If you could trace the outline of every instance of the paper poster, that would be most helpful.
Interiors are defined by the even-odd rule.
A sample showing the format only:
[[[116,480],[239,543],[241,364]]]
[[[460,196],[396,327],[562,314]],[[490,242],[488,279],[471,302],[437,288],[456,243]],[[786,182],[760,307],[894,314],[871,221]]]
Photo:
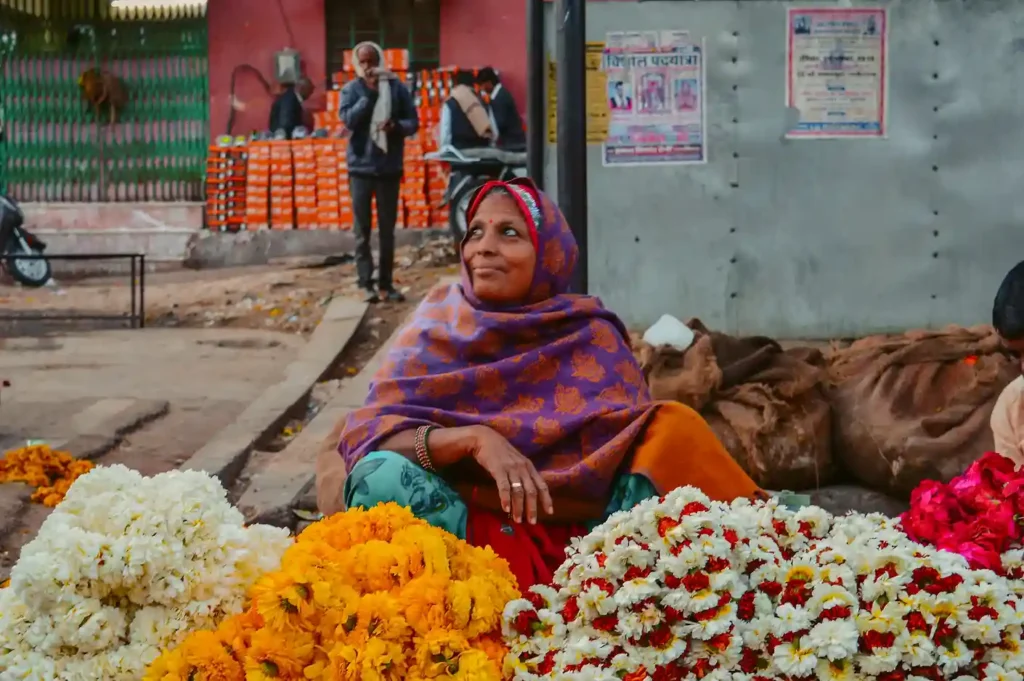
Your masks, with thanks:
[[[607,81],[607,99],[610,112],[610,124],[603,151],[604,166],[662,165],[706,162],[704,72],[703,45],[692,40],[686,31],[646,32],[619,32],[607,34],[603,65]]]
[[[785,136],[792,138],[883,138],[887,135],[886,119],[888,111],[887,44],[888,26],[886,8],[788,8],[787,13],[787,58],[786,103],[797,119]]]
[[[602,69],[602,56],[605,45],[600,42],[587,42],[585,58],[586,79],[585,86],[586,90],[587,144],[599,144],[605,141],[608,132],[609,118],[609,108],[606,96],[606,79]],[[548,140],[552,145],[557,142],[557,71],[555,63],[549,59],[548,66]]]

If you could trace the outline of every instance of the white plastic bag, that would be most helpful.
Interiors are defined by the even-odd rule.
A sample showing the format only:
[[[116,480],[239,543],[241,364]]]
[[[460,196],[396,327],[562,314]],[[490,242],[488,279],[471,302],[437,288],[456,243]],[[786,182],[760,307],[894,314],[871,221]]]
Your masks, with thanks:
[[[643,340],[652,346],[657,347],[667,345],[681,351],[687,350],[693,343],[695,339],[695,333],[682,322],[671,315],[665,314],[643,334]]]

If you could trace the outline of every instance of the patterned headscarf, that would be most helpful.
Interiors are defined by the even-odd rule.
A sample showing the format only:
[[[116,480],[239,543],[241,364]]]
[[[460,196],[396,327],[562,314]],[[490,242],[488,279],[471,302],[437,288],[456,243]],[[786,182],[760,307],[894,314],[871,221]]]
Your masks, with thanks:
[[[479,189],[466,216],[470,220],[484,197],[492,191],[505,191],[515,199],[529,225],[537,253],[537,263],[527,300],[518,307],[491,308],[475,298],[464,261],[461,283],[435,288],[425,299],[393,345],[372,384],[365,406],[348,414],[338,448],[349,469],[393,434],[423,425],[454,427],[481,424],[492,427],[532,461],[553,490],[578,492],[594,498],[603,498],[655,408],[621,322],[594,297],[567,293],[579,252],[574,238],[559,209],[527,179],[491,183]]]

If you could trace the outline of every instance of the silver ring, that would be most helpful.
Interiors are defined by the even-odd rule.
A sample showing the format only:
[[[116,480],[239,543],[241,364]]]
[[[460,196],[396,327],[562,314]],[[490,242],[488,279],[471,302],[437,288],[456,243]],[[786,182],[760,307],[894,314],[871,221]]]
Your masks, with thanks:
[[[514,482],[510,485],[512,489],[521,489],[523,486],[521,482]]]

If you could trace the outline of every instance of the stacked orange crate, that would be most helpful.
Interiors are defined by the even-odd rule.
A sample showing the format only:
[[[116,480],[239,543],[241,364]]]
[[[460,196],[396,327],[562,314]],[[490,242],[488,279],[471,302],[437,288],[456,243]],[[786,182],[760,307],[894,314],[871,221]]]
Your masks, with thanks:
[[[352,229],[353,220],[351,199],[346,157],[349,138],[334,139],[338,159],[337,163],[339,218],[340,228],[344,230]]]
[[[294,229],[294,208],[293,167],[291,143],[285,139],[268,142],[270,146],[270,184],[271,212],[270,225],[272,229]]]
[[[296,226],[300,229],[317,229],[317,165],[315,147],[312,138],[292,141],[292,153],[294,172],[294,197],[296,213]]]
[[[420,114],[426,153],[437,150],[437,128],[439,124],[441,108],[451,93],[453,71],[439,70],[430,73],[427,82],[427,97]],[[449,169],[445,164],[431,163],[427,168],[424,190],[430,211],[426,221],[426,227],[434,227],[447,224],[447,210],[443,204]]]
[[[227,172],[226,231],[235,232],[244,229],[246,217],[246,180],[247,142],[244,137],[236,137],[229,151]]]
[[[271,147],[269,142],[261,141],[255,141],[250,143],[248,155],[246,186],[246,226],[248,230],[264,230],[269,228],[270,210]]]
[[[317,185],[316,189],[317,207],[317,222],[320,229],[338,230],[340,226],[339,199],[339,182],[338,171],[339,163],[337,140],[322,138],[313,140],[315,151]]]
[[[224,138],[219,138],[216,143],[209,147],[206,176],[206,219],[207,229],[222,231],[227,222],[227,215],[226,204],[227,198],[226,189],[230,155],[230,148],[224,144]]]

